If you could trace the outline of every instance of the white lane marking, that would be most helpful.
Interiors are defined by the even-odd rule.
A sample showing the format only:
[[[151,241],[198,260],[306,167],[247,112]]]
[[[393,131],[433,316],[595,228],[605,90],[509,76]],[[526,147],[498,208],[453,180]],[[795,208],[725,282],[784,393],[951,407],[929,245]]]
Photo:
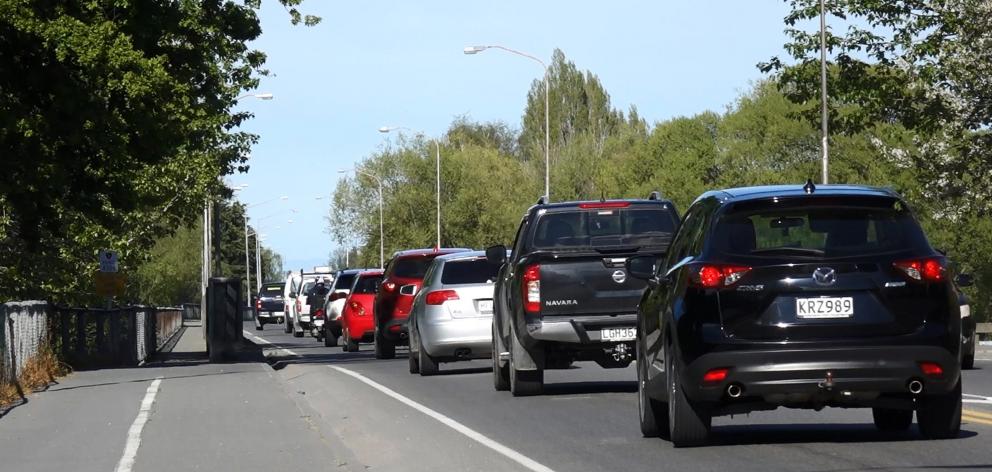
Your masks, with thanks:
[[[141,440],[141,434],[150,414],[150,411],[162,381],[162,377],[157,377],[150,384],[141,403],[138,414],[134,421],[129,429],[126,443],[123,454],[116,468],[116,472],[131,472]]]
[[[293,356],[299,356],[299,354],[289,349],[280,347],[280,346],[269,341],[261,337],[255,335],[245,330],[243,330],[244,335],[252,338],[257,343],[265,345],[273,346],[273,348],[286,354]]]
[[[378,383],[363,375],[348,369],[336,366],[327,366],[330,368],[353,377],[389,396],[434,419],[477,442],[489,448],[532,471],[537,472],[553,472],[553,470],[506,446],[436,411],[400,394],[384,385]]]
[[[966,403],[985,404],[992,405],[992,397],[987,397],[978,395],[968,394],[963,394],[962,397],[963,397],[962,402]]]

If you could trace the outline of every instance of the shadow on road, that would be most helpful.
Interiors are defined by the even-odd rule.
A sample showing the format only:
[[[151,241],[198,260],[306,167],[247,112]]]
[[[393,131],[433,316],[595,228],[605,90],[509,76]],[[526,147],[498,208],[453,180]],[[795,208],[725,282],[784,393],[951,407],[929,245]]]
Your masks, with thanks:
[[[878,431],[873,424],[791,424],[757,425],[743,425],[715,426],[712,430],[710,446],[733,446],[797,444],[802,443],[867,443],[916,441],[931,442],[921,436],[915,427],[905,432],[890,433]],[[962,429],[959,439],[977,436],[977,432]]]
[[[574,382],[546,383],[544,387],[544,395],[548,396],[590,394],[616,393],[637,393],[637,385],[636,381],[587,381],[585,382]]]

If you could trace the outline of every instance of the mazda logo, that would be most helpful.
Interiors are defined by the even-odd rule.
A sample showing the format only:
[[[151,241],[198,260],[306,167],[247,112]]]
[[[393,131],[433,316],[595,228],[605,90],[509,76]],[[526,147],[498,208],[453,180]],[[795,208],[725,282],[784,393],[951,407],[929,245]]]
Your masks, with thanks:
[[[612,277],[613,281],[619,284],[621,284],[625,282],[626,278],[626,273],[622,270],[616,270],[612,275]]]
[[[816,268],[813,273],[812,276],[815,282],[819,285],[826,286],[833,285],[836,281],[836,271],[831,268]]]

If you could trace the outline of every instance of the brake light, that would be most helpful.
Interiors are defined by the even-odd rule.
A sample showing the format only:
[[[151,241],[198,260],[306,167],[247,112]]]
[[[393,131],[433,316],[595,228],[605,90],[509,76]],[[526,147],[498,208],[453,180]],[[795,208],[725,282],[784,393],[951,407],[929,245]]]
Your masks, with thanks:
[[[704,384],[714,384],[722,382],[726,379],[730,368],[715,368],[711,369],[705,373],[702,380]]]
[[[937,363],[933,362],[920,362],[919,365],[921,370],[925,376],[935,378],[939,378],[943,376],[943,370],[941,366]]]
[[[260,299],[256,299],[256,301],[255,305],[257,310],[261,310],[262,306],[262,303]]]
[[[614,202],[600,202],[580,203],[579,206],[580,209],[603,209],[622,208],[626,208],[630,206],[630,202],[622,201],[616,201]]]
[[[325,313],[323,309],[319,309],[315,311],[314,317],[317,319],[324,319],[325,315]]]
[[[718,265],[709,264],[700,266],[697,275],[698,279],[698,285],[707,288],[715,288],[728,286],[732,285],[741,279],[741,278],[753,268],[747,266],[727,265]]]
[[[524,307],[525,311],[532,314],[540,312],[540,264],[532,264],[524,268],[522,290],[522,297],[524,301]]]
[[[301,302],[298,298],[295,302],[295,308],[297,313],[299,313],[302,311],[302,307]]]
[[[453,290],[440,290],[436,291],[432,291],[426,295],[426,303],[429,305],[442,305],[445,301],[459,300],[457,293]]]
[[[930,259],[897,261],[893,265],[904,272],[910,278],[918,281],[937,282],[944,280],[946,268],[942,259],[936,258],[928,258]]]
[[[393,292],[396,288],[396,284],[392,282],[386,282],[382,284],[383,289],[387,292]]]

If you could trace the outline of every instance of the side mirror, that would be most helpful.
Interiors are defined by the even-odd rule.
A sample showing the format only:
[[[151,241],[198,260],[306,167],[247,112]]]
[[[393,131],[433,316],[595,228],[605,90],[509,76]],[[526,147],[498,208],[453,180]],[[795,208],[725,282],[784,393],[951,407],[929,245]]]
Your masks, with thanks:
[[[625,264],[627,271],[632,277],[656,283],[661,283],[656,274],[658,257],[649,255],[637,256],[628,258]]]
[[[404,285],[400,287],[399,291],[399,295],[414,296],[417,290],[417,286],[413,284],[407,284],[409,285]]]
[[[506,260],[507,248],[503,245],[496,245],[490,247],[486,249],[486,258],[489,263],[495,265],[502,265]]]
[[[963,273],[958,275],[955,279],[955,283],[960,287],[971,287],[974,283],[973,276],[970,274]]]

